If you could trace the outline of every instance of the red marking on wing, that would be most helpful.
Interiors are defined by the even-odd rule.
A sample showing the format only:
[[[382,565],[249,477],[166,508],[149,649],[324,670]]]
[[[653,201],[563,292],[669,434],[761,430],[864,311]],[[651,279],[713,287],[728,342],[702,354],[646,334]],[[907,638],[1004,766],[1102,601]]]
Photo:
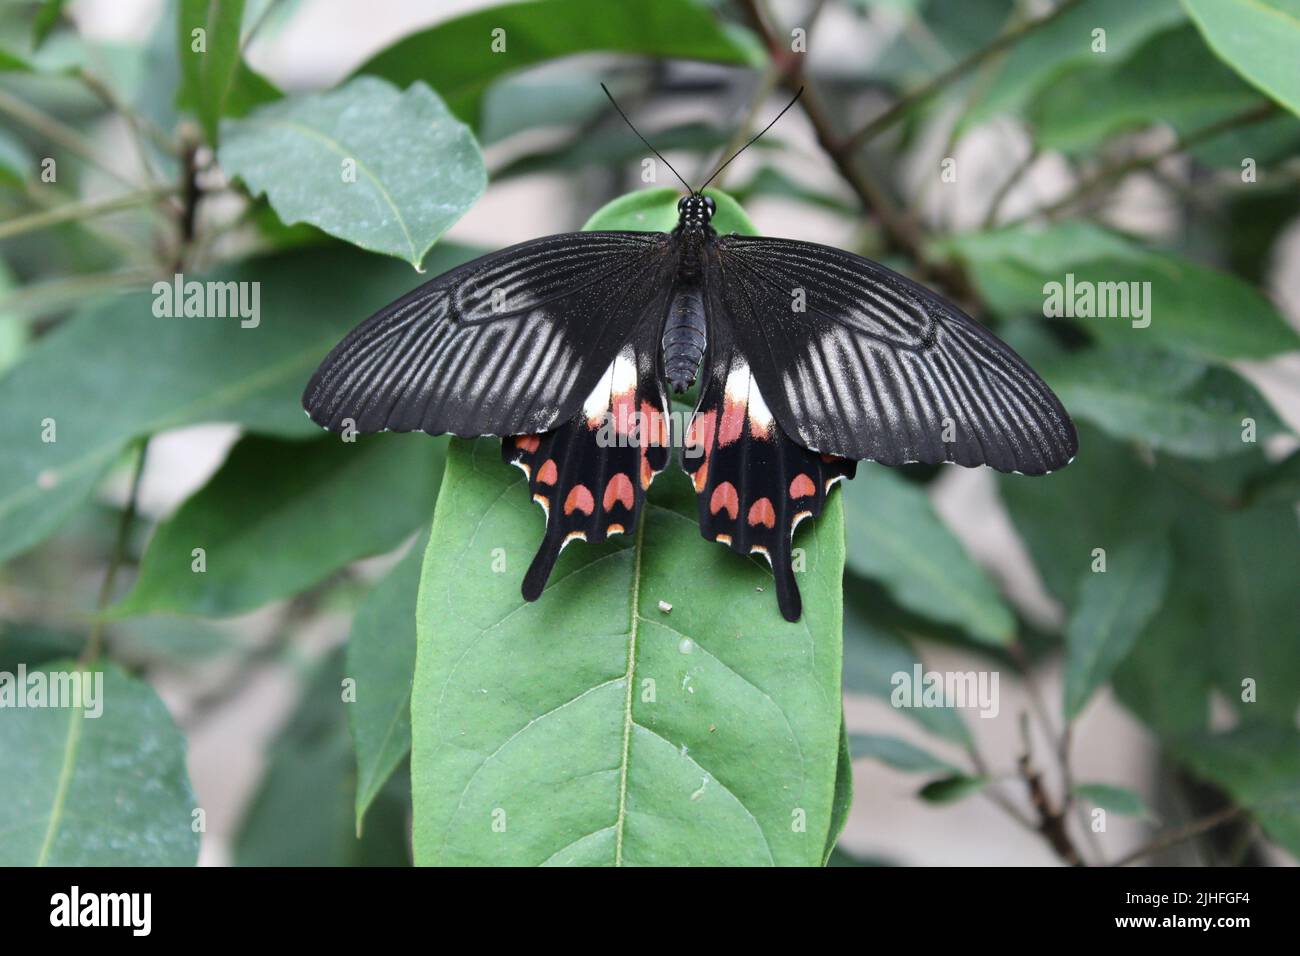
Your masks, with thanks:
[[[667,446],[669,442],[666,426],[666,422],[660,410],[654,407],[651,403],[645,401],[641,402],[641,427],[640,442],[643,449],[652,445]]]
[[[557,468],[554,459],[548,459],[541,467],[538,472],[536,480],[538,484],[543,484],[554,485],[557,479]]]
[[[731,482],[723,482],[716,487],[712,495],[710,503],[710,510],[712,514],[716,514],[721,510],[725,509],[732,520],[736,520],[739,510],[739,500],[737,490]]]
[[[696,493],[702,493],[707,483],[709,467],[706,457],[706,459],[693,474],[692,479]]]
[[[706,413],[701,413],[693,417],[687,431],[686,444],[691,447],[702,448],[706,461],[712,447],[717,423],[717,411],[713,410]]]
[[[528,453],[535,453],[538,449],[540,445],[540,437],[536,435],[526,435],[522,436],[517,436],[514,440],[515,446]]]
[[[636,399],[635,388],[611,396],[611,413],[614,428],[617,434],[626,436],[631,434],[636,426]]]
[[[750,418],[750,433],[752,438],[759,440],[771,440],[773,423],[769,421],[766,425],[761,425],[756,421]]]
[[[718,433],[718,442],[719,446],[725,446],[737,440],[742,433],[746,415],[746,407],[738,402],[726,400]]]
[[[774,527],[776,518],[774,508],[770,499],[763,497],[754,502],[749,511],[747,518],[748,522],[751,526],[762,525],[770,529]]]
[[[640,464],[640,480],[643,490],[647,490],[650,486],[653,480],[655,474],[647,458],[643,454]]]
[[[816,487],[811,478],[804,474],[799,474],[791,483],[789,491],[790,498],[795,499],[811,496],[816,493]]]
[[[603,507],[605,511],[609,511],[615,503],[622,503],[625,508],[632,511],[635,502],[633,486],[628,476],[622,473],[616,473],[609,481],[606,487],[603,498]]]
[[[563,510],[566,515],[571,514],[575,509],[587,515],[591,515],[594,510],[594,499],[589,489],[584,485],[578,484],[571,489],[565,501]]]

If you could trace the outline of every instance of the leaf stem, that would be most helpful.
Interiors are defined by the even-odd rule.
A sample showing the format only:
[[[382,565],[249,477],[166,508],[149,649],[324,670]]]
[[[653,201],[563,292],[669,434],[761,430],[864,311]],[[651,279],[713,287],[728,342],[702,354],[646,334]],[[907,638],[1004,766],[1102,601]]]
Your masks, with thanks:
[[[852,153],[919,104],[930,98],[949,84],[1050,23],[1079,4],[1083,0],[1065,0],[1059,6],[1038,19],[1025,22],[1007,30],[984,47],[972,53],[910,93],[902,97],[845,141],[843,149]]]
[[[98,150],[86,139],[71,128],[25,103],[8,92],[0,90],[0,112],[8,115],[53,143],[77,155],[121,183],[135,189],[140,185],[101,161]]]
[[[0,241],[20,234],[45,228],[71,221],[92,218],[145,203],[168,195],[173,191],[169,188],[161,187],[140,190],[103,199],[79,201],[19,217],[0,224]]]
[[[1117,867],[1129,865],[1143,857],[1178,844],[1215,828],[1240,816],[1244,812],[1240,806],[1229,806],[1182,827],[1162,835],[1145,845],[1117,860],[1110,865]]]
[[[105,618],[103,613],[112,597],[119,569],[125,558],[130,530],[135,518],[141,481],[145,467],[150,436],[146,435],[134,443],[135,457],[127,500],[121,512],[113,549],[97,600],[95,616],[87,643],[81,657],[81,664],[86,664],[97,659],[102,651]]]

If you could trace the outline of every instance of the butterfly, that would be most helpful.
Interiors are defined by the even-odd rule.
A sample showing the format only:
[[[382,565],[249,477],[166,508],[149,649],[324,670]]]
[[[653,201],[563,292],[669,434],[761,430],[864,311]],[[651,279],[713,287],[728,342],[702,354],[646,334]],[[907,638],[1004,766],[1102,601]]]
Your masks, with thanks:
[[[562,549],[575,539],[593,543],[634,530],[653,478],[668,466],[674,440],[670,396],[700,385],[693,412],[681,423],[681,464],[696,489],[700,533],[742,555],[761,554],[771,565],[780,612],[792,622],[803,612],[791,554],[796,526],[820,514],[834,485],[853,476],[859,459],[891,465],[946,462],[1042,476],[1071,462],[1078,448],[1075,427],[1058,398],[1020,356],[952,303],[881,264],[836,248],[797,240],[718,233],[710,224],[717,202],[688,185],[672,232],[594,231],[547,236],[491,253],[438,276],[372,315],[349,333],[325,358],[306,387],[302,402],[311,419],[325,428],[502,437],[503,459],[523,469],[533,499],[547,515],[543,539],[521,583],[523,598],[538,600]]]

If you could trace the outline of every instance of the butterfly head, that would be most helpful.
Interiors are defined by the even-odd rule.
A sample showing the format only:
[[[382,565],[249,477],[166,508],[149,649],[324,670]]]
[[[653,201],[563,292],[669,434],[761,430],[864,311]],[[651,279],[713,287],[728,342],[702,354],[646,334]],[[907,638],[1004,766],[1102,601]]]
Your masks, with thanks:
[[[679,228],[687,229],[707,227],[716,210],[716,203],[712,197],[694,193],[680,198],[677,208],[679,216]]]

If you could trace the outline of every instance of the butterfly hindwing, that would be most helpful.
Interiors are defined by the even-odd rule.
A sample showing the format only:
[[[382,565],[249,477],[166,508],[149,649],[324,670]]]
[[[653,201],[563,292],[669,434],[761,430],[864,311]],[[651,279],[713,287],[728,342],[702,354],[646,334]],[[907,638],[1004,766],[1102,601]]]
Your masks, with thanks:
[[[792,441],[773,417],[744,354],[724,341],[713,343],[698,402],[683,443],[682,462],[696,489],[701,534],[743,555],[760,554],[771,563],[780,610],[787,621],[799,620],[802,604],[793,567],[793,534],[800,521],[818,516],[834,483],[854,475],[856,462],[813,452]]]
[[[677,248],[666,233],[582,232],[551,236],[510,247],[472,261],[434,279],[380,310],[348,334],[325,358],[304,391],[303,404],[312,420],[333,432],[352,427],[363,433],[386,430],[479,436],[543,432],[568,419],[673,280]]]
[[[521,584],[524,598],[531,601],[540,596],[562,549],[573,540],[597,543],[612,535],[634,532],[652,478],[666,466],[670,449],[669,421],[665,414],[665,397],[655,371],[657,358],[651,334],[657,327],[649,322],[638,337],[618,353],[587,395],[578,413],[563,425],[545,433],[503,439],[502,458],[524,470],[533,499],[546,511],[544,538]]]
[[[854,459],[870,459],[891,465],[913,462],[989,465],[998,470],[1042,475],[1068,464],[1078,448],[1074,426],[1058,399],[1021,357],[951,303],[882,265],[838,249],[794,240],[732,235],[714,242],[708,267],[712,324],[727,324],[752,358],[754,373],[778,422],[803,446]]]

